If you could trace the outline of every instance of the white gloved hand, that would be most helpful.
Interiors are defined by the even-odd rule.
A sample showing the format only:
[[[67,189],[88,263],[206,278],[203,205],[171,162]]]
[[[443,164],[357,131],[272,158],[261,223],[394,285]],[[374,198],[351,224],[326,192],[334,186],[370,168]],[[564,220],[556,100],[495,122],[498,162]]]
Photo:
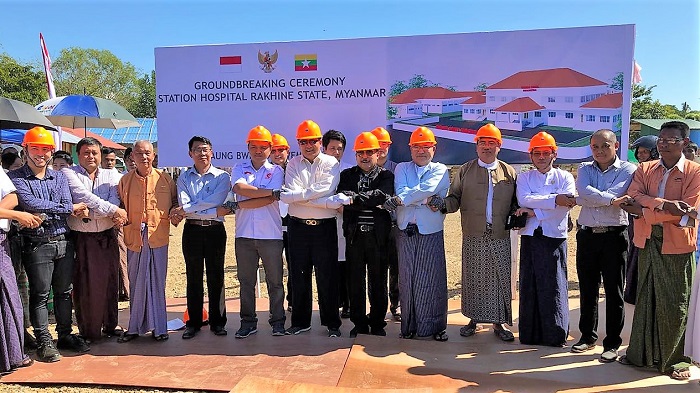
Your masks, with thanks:
[[[340,203],[342,203],[342,205],[348,205],[352,204],[352,197],[350,197],[342,193],[339,193],[335,195],[335,196]]]

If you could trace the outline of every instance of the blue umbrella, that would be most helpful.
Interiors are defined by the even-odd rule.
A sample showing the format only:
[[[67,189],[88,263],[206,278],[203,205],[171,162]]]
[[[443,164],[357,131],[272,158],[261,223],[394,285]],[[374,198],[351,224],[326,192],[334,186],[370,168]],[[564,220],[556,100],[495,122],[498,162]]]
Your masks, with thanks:
[[[99,128],[109,128],[114,129],[126,127],[139,127],[140,125],[134,117],[124,108],[113,101],[96,97],[84,95],[70,95],[59,99],[49,100],[54,107],[45,115],[54,125],[71,128],[86,128],[90,127]],[[47,101],[38,105],[37,108],[43,108],[49,102]]]

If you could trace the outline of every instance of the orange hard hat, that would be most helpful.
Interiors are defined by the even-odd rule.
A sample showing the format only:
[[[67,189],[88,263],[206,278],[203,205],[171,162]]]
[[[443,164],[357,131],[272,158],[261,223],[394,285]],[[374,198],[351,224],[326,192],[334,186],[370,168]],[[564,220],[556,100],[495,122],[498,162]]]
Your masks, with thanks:
[[[322,135],[320,127],[314,121],[310,120],[305,120],[298,126],[296,136],[296,140],[309,139],[318,139],[322,138]]]
[[[428,143],[437,144],[434,134],[429,128],[421,126],[414,130],[410,137],[409,145],[419,144],[424,143]]]
[[[270,132],[263,126],[258,125],[250,130],[245,143],[249,143],[254,141],[259,142],[267,142],[272,144],[272,137]]]
[[[25,133],[23,141],[21,146],[26,146],[30,144],[39,145],[48,145],[55,149],[55,145],[52,133],[44,128],[42,127],[39,126],[32,128]]]
[[[361,132],[355,140],[354,149],[352,150],[356,151],[375,150],[379,149],[379,142],[377,137],[371,132]]]
[[[271,138],[272,142],[272,148],[276,148],[283,147],[289,149],[290,147],[285,137],[279,134],[273,134]]]
[[[529,152],[531,152],[536,148],[544,148],[548,147],[556,151],[557,149],[556,143],[554,137],[547,133],[542,131],[532,137],[529,144]]]
[[[379,142],[385,142],[390,144],[392,143],[389,132],[385,129],[382,127],[376,127],[370,132],[375,135]]]
[[[202,322],[204,322],[208,321],[208,313],[205,308],[202,311]],[[188,310],[186,309],[183,316],[183,322],[187,323],[189,320],[190,319],[189,316]]]
[[[474,141],[477,142],[481,138],[491,138],[497,140],[501,145],[502,141],[501,130],[491,123],[490,123],[479,128],[475,136]]]

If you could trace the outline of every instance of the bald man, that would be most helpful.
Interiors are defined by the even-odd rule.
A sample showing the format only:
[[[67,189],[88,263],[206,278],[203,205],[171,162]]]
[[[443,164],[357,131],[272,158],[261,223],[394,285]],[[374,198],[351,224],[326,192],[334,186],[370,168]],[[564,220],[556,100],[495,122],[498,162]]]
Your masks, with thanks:
[[[621,161],[616,154],[619,146],[616,136],[611,130],[602,129],[595,132],[590,139],[590,146],[594,161],[584,163],[579,167],[576,183],[577,194],[576,203],[582,207],[578,220],[576,263],[581,295],[581,314],[579,322],[580,340],[572,346],[571,351],[577,353],[585,352],[595,348],[597,339],[599,285],[602,277],[606,300],[606,336],[603,342],[603,352],[599,361],[606,363],[617,360],[617,351],[622,342],[620,334],[624,325],[624,312],[623,289],[625,273],[625,264],[629,242],[627,228],[628,224],[628,214],[619,207],[630,198],[625,195],[631,182],[636,167],[628,162]]]

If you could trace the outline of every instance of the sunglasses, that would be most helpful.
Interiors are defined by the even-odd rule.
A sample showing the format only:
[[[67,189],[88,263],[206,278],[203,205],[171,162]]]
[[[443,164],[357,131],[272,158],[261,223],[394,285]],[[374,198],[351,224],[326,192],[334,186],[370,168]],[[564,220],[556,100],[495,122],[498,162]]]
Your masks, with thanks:
[[[356,156],[371,156],[378,152],[376,151],[378,150],[365,150],[361,151],[357,151],[356,153]]]
[[[308,144],[311,145],[318,143],[322,139],[301,139],[303,140],[298,140],[298,144],[301,146],[304,146]]]

